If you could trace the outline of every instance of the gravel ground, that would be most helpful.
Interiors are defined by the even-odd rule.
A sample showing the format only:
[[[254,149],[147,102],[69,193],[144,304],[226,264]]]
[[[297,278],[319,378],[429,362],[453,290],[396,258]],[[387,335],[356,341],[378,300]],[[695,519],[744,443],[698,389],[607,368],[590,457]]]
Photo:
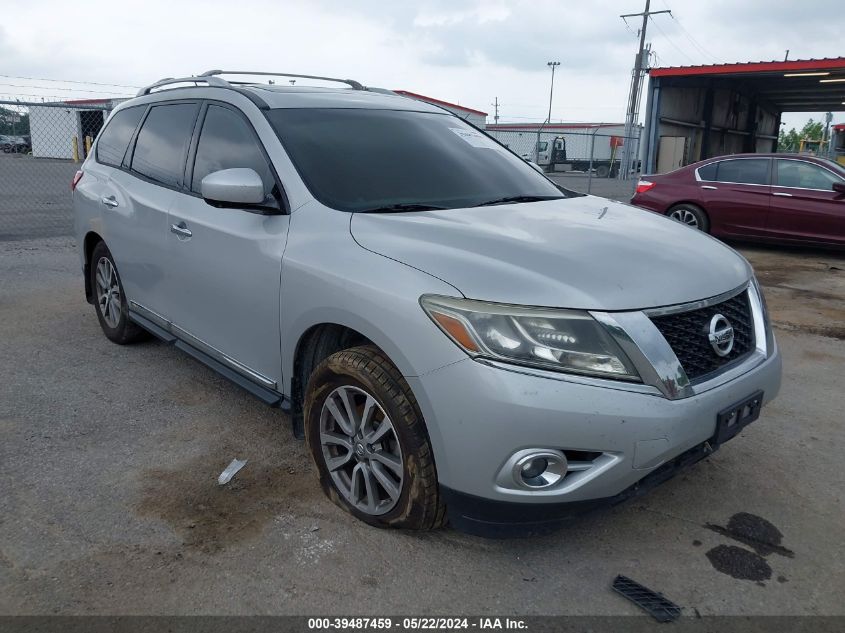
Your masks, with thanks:
[[[428,534],[377,530],[360,524],[323,498],[304,445],[292,437],[287,419],[174,349],[154,342],[120,348],[101,335],[92,307],[85,303],[76,251],[69,239],[0,242],[0,609],[0,614],[504,614],[635,614],[638,610],[609,589],[613,577],[624,573],[699,614],[845,614],[842,592],[845,581],[845,476],[842,467],[845,349],[845,258],[823,252],[742,248],[760,272],[784,357],[785,377],[780,397],[763,411],[762,417],[718,453],[640,500],[581,518],[553,535],[534,539],[490,541],[446,530]],[[234,456],[250,460],[229,486],[219,489],[215,479]]]
[[[68,236],[72,234],[73,222],[70,189],[72,179],[80,164],[67,160],[37,159],[27,155],[0,153],[0,242],[15,240]]]

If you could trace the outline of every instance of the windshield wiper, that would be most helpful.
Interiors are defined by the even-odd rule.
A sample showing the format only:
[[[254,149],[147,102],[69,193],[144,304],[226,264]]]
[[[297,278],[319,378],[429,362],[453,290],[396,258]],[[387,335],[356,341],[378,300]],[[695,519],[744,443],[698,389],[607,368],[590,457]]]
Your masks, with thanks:
[[[360,210],[359,213],[387,213],[413,211],[442,210],[446,209],[447,207],[426,204],[414,203],[399,203],[389,205]]]
[[[562,199],[562,196],[539,196],[523,195],[521,196],[513,196],[500,198],[480,203],[472,206],[478,207],[514,203],[522,203],[543,201],[550,200]]]

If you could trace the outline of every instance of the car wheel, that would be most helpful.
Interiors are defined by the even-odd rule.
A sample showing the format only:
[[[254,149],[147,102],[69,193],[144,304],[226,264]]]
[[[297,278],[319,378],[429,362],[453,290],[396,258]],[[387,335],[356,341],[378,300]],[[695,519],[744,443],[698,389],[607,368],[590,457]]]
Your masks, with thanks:
[[[605,165],[601,165],[596,168],[596,176],[599,178],[607,178],[610,172],[609,167]]]
[[[361,346],[334,353],[323,361],[312,374],[306,391],[305,402],[306,439],[318,470],[323,490],[332,501],[362,521],[377,527],[394,527],[424,530],[440,527],[445,521],[445,508],[440,500],[435,466],[425,424],[411,389],[395,366],[374,346]]]
[[[91,287],[94,293],[94,303],[98,319],[102,329],[108,339],[119,344],[128,344],[148,337],[147,332],[131,321],[128,316],[128,307],[122,284],[115,263],[109,250],[103,242],[99,242],[94,248],[89,265],[89,273],[91,277]]]
[[[709,221],[706,212],[701,208],[691,204],[681,204],[671,208],[667,214],[671,218],[686,225],[704,232],[709,232]]]

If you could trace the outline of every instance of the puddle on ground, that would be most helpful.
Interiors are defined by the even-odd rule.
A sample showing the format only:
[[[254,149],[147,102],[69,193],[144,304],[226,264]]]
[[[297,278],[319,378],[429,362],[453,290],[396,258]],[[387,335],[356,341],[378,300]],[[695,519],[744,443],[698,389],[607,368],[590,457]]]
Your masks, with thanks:
[[[274,517],[307,499],[312,506],[321,492],[315,476],[300,465],[284,464],[268,466],[258,461],[250,461],[226,486],[217,485],[217,477],[230,460],[223,457],[203,457],[184,462],[175,470],[152,469],[143,474],[142,499],[135,508],[141,516],[158,518],[168,523],[183,538],[183,545],[208,553],[215,553],[232,544],[257,536]]]
[[[716,570],[737,579],[757,581],[761,586],[765,586],[762,581],[770,579],[772,575],[772,569],[764,557],[774,553],[790,558],[794,558],[794,553],[782,545],[783,535],[772,523],[756,515],[744,512],[733,514],[728,523],[727,527],[708,523],[705,527],[721,535],[737,541],[753,549],[753,551],[733,545],[719,545],[706,552],[706,556]],[[778,576],[778,582],[786,582],[785,576]]]
[[[737,546],[720,545],[706,552],[707,557],[716,570],[731,576],[737,579],[757,581],[762,581],[771,578],[772,570],[764,558],[756,553]]]
[[[761,517],[749,513],[741,512],[731,517],[726,527],[708,523],[707,528],[722,535],[733,539],[753,548],[761,556],[766,556],[772,553],[777,553],[790,558],[794,557],[794,552],[781,545],[783,535],[772,523]]]

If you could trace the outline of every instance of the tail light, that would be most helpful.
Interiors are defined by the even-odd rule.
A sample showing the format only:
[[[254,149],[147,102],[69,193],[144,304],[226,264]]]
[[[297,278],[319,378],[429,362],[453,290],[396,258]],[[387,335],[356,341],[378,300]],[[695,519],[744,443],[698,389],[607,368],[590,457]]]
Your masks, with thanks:
[[[656,184],[650,181],[640,179],[636,186],[636,194],[644,193],[650,190],[656,186]]]
[[[71,185],[71,191],[73,192],[81,179],[85,173],[81,170],[77,170],[73,178]]]

